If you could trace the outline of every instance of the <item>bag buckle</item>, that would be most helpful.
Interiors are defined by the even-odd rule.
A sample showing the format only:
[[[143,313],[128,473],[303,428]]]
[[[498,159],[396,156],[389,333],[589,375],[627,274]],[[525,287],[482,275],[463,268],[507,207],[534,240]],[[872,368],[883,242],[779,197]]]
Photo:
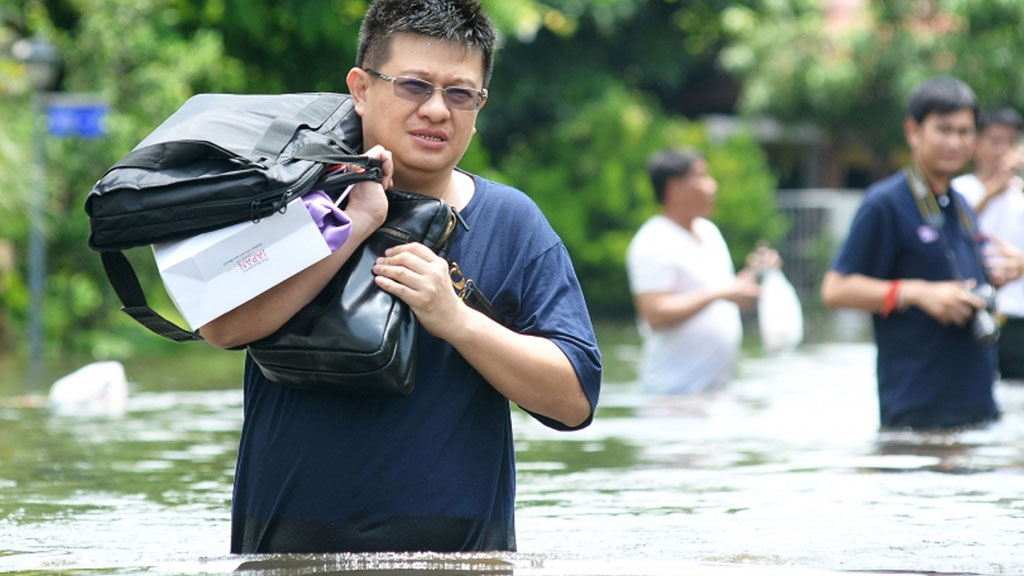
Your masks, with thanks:
[[[467,280],[463,274],[460,267],[457,262],[451,262],[449,273],[453,287],[457,293],[460,299],[464,299],[466,291]]]

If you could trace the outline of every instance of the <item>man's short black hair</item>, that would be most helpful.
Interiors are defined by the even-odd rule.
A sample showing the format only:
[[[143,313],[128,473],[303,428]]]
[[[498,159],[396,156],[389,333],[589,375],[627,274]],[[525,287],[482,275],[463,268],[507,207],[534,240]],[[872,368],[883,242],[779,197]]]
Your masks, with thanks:
[[[918,124],[922,124],[927,116],[933,113],[946,114],[960,110],[969,109],[977,122],[978,116],[978,108],[977,99],[973,90],[965,82],[950,76],[940,76],[927,81],[916,88],[909,98],[907,106],[907,116],[911,118]]]
[[[668,181],[673,178],[682,178],[689,174],[694,164],[704,157],[694,149],[668,148],[655,153],[648,162],[648,171],[657,202],[663,205],[665,194],[665,189]]]
[[[375,0],[370,6],[361,24],[356,62],[357,67],[374,68],[389,59],[392,38],[397,34],[410,33],[455,43],[468,50],[478,49],[483,57],[483,87],[487,86],[492,75],[496,35],[492,22],[478,1],[474,0]]]
[[[1024,123],[1020,114],[1014,108],[1008,107],[1000,107],[987,110],[980,115],[978,123],[978,130],[983,131],[986,127],[994,125],[1005,126],[1015,129],[1019,132],[1024,131]]]

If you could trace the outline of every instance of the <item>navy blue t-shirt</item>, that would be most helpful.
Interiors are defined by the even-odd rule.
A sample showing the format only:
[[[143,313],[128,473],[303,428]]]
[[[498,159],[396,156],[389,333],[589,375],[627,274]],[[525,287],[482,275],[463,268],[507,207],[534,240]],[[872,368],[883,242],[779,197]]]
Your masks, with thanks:
[[[878,349],[877,372],[881,424],[887,427],[943,428],[989,420],[998,416],[993,396],[993,386],[996,376],[996,351],[994,347],[983,347],[975,341],[969,328],[940,324],[915,306],[903,312],[894,312],[886,318],[873,314],[873,326]],[[943,281],[956,279],[939,233],[926,225],[904,174],[900,172],[871,186],[853,221],[849,235],[832,268],[842,275],[859,274],[886,280],[901,278]],[[968,231],[962,225],[959,210],[963,209],[973,224],[974,216],[961,194],[951,190],[949,204],[941,209],[944,215],[944,234],[953,252],[962,278],[973,278],[982,284],[984,275]]]
[[[353,397],[290,389],[267,380],[247,355],[244,391],[244,421],[239,449],[232,509],[232,551],[236,553],[289,552],[515,550],[514,512],[515,466],[509,401],[495,390],[449,345],[420,328],[416,388],[409,397]],[[518,190],[476,177],[476,193],[461,214],[471,230],[460,230],[448,254],[473,279],[514,331],[548,337],[568,355],[592,408],[589,424],[598,401],[602,362],[588,311],[566,249],[535,204]],[[539,415],[537,420],[555,428],[567,428]]]

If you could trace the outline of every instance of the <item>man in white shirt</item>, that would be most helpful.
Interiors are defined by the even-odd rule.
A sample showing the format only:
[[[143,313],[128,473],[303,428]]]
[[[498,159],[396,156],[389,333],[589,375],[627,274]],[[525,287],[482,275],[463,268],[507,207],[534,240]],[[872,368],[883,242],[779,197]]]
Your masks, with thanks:
[[[976,212],[980,230],[986,234],[1013,245],[1018,249],[1024,250],[1024,195],[1021,171],[1024,167],[1024,148],[1021,143],[1022,121],[1021,115],[1015,109],[1004,107],[988,111],[980,115],[978,125],[979,132],[974,153],[974,172],[955,178],[952,183],[953,187],[964,196]],[[1024,277],[1001,286],[997,293],[997,310],[1004,320],[999,343],[999,368],[1002,379],[1024,380]],[[988,262],[996,268],[995,273],[999,274],[1000,262]]]
[[[643,342],[641,384],[645,391],[658,394],[693,394],[722,385],[729,380],[739,353],[742,336],[740,308],[753,307],[760,293],[753,256],[748,257],[748,266],[736,274],[726,243],[716,225],[707,219],[713,210],[717,184],[709,173],[706,160],[694,151],[669,149],[657,153],[649,160],[648,171],[661,211],[641,226],[629,246],[626,262]],[[756,258],[769,266],[779,266],[778,253],[763,248]]]

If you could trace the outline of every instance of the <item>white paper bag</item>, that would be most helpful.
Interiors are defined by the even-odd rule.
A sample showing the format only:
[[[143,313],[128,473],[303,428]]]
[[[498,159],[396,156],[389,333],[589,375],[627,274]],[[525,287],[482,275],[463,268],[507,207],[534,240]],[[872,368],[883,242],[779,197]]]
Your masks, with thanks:
[[[257,222],[246,222],[179,241],[154,244],[153,251],[162,280],[176,307],[191,328],[195,329],[242,304],[329,255],[330,251],[320,231],[300,199],[291,201],[284,213],[276,213]]]
[[[786,278],[781,270],[772,268],[765,271],[761,283],[761,292],[757,307],[759,328],[763,350],[770,352],[790,350],[799,345],[803,337],[803,318],[801,304],[794,288]]]

